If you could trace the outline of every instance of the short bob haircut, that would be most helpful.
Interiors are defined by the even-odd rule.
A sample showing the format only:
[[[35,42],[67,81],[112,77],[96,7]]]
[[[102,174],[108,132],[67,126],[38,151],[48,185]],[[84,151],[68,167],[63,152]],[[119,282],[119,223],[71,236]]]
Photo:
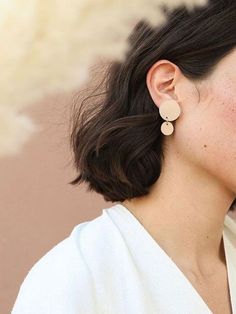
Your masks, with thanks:
[[[128,48],[124,61],[112,61],[106,69],[104,87],[101,93],[91,95],[82,101],[81,106],[75,106],[73,112],[70,139],[70,144],[73,151],[75,168],[81,173],[69,184],[75,185],[83,182],[88,183],[88,191],[95,191],[103,196],[106,201],[118,202],[148,194],[150,186],[157,180],[160,175],[163,156],[163,141],[164,135],[160,132],[160,127],[163,121],[149,93],[146,83],[146,75],[151,66],[160,59],[167,59],[176,64],[187,78],[194,80],[203,80],[211,74],[218,62],[236,47],[236,0],[215,0],[209,2],[205,5],[189,10],[184,4],[172,10],[162,4],[161,8],[166,17],[166,21],[160,26],[153,27],[145,20],[140,20],[134,27],[128,38]],[[232,210],[236,199],[228,209]],[[85,104],[85,100],[89,100],[89,105]]]

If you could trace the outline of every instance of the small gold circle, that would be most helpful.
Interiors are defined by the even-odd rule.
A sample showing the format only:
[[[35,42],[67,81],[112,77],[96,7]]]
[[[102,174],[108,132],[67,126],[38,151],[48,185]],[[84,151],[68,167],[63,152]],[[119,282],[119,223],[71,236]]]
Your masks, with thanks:
[[[163,122],[161,126],[161,132],[165,135],[171,135],[173,133],[174,129],[173,124],[169,122]]]

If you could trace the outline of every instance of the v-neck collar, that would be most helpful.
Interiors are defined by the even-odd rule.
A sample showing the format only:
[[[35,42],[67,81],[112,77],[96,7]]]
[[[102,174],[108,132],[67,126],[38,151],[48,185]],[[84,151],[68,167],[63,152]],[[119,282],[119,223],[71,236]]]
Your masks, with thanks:
[[[127,209],[124,205],[119,203],[105,210],[110,211],[118,209],[124,214],[128,220],[127,223],[131,222],[135,228],[136,236],[138,231],[140,237],[144,236],[144,240],[148,241],[147,244],[149,243],[154,250],[158,249],[158,252],[161,252],[163,257],[165,261],[171,268],[181,279],[185,285],[187,285],[188,289],[193,295],[193,297],[197,298],[200,303],[202,308],[205,308],[205,312],[209,314],[213,314],[212,310],[208,306],[204,300],[186,276],[177,265],[165,251],[157,242],[140,222],[132,212]],[[233,219],[227,215],[225,219],[223,234],[224,247],[225,251],[227,272],[228,278],[232,310],[234,314],[236,314],[236,302],[235,298],[236,294],[236,247],[232,245],[229,239],[230,233],[230,226],[232,226]],[[235,235],[235,243],[236,241],[236,233]],[[235,263],[233,264],[234,259]]]

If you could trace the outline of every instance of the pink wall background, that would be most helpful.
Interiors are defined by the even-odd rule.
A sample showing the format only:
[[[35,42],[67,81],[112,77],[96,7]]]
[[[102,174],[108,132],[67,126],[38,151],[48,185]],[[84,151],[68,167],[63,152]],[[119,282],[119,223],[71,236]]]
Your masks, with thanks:
[[[44,127],[43,131],[34,135],[31,139],[23,148],[22,152],[17,156],[0,159],[0,228],[1,232],[0,253],[0,314],[6,314],[10,313],[21,283],[28,271],[37,260],[56,244],[69,235],[75,225],[83,221],[89,220],[99,215],[104,207],[109,207],[112,203],[105,202],[100,195],[86,191],[86,186],[73,186],[66,183],[73,179],[75,174],[72,164],[72,156],[69,149],[68,139],[69,111],[72,94],[49,97],[23,111]]]

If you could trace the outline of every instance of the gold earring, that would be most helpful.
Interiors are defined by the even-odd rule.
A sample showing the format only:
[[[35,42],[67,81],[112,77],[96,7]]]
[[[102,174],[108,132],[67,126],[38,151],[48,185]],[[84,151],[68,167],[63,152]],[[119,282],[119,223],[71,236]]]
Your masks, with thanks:
[[[173,133],[174,129],[173,124],[169,121],[173,121],[175,120],[180,116],[181,110],[179,104],[174,100],[167,100],[163,102],[162,102],[159,108],[159,112],[161,117],[166,121],[162,123],[161,128],[161,132],[165,135],[170,135]]]

